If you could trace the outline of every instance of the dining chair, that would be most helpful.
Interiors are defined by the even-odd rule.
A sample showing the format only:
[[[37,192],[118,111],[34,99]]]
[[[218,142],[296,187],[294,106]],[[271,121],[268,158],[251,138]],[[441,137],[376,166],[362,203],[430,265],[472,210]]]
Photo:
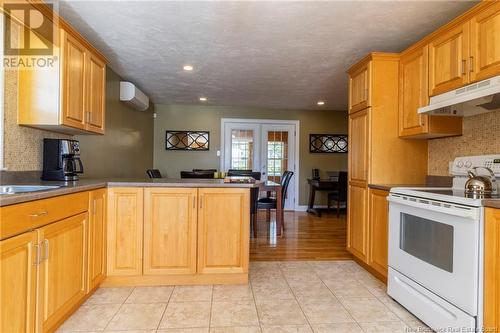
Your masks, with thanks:
[[[330,210],[332,201],[335,201],[337,204],[337,218],[340,217],[340,203],[344,203],[344,201],[347,205],[347,191],[348,177],[348,173],[344,171],[340,171],[338,174],[338,190],[333,192],[330,192],[328,195],[327,205],[329,212]]]
[[[162,178],[161,171],[160,173],[159,169],[148,169],[146,172],[150,179],[151,178]]]
[[[257,209],[267,209],[267,222],[270,222],[270,209],[277,209],[277,198],[267,197],[263,198],[257,200]],[[290,181],[294,173],[291,171],[285,171],[281,178],[282,194],[282,198],[281,202],[282,206],[281,208],[284,209],[287,192]],[[283,220],[283,230],[285,229],[285,225]],[[253,227],[256,228],[256,220]],[[256,233],[256,230],[253,231]]]
[[[193,172],[198,172],[213,173],[217,172],[217,169],[192,169]]]
[[[258,211],[257,207],[257,203],[259,195],[259,187],[254,187],[256,188],[251,188],[250,193],[250,214],[251,218],[250,219],[252,227],[254,239],[257,237],[257,211]],[[258,181],[261,180],[261,172],[255,172],[251,170],[243,170],[229,169],[226,176],[244,176],[251,177]]]
[[[180,174],[181,178],[202,179],[213,179],[214,177],[214,173],[201,172],[185,171],[181,171]]]

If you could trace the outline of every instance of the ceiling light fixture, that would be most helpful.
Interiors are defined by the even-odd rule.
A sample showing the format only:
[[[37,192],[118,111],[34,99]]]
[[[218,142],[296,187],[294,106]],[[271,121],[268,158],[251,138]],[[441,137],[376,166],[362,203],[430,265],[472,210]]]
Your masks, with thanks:
[[[320,106],[325,105],[325,102],[323,101],[318,101],[317,104],[318,105]]]
[[[183,68],[183,70],[187,71],[191,71],[193,70],[193,66],[191,65],[184,65]]]
[[[200,97],[199,100],[203,102],[206,102],[207,100],[207,98],[205,97]]]

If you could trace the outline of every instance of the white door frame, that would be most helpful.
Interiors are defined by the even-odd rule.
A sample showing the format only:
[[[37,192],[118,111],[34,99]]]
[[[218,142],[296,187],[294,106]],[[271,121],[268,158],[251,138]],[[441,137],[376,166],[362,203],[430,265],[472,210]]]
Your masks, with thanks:
[[[278,124],[295,125],[295,144],[294,155],[295,155],[293,159],[295,167],[293,171],[295,176],[295,199],[294,210],[296,211],[300,209],[299,200],[299,185],[300,181],[299,178],[300,172],[299,168],[300,142],[300,120],[287,120],[265,119],[231,118],[221,118],[221,132],[220,139],[221,137],[220,156],[220,171],[224,170],[225,138],[225,127],[226,123],[255,123],[260,125],[271,124]]]

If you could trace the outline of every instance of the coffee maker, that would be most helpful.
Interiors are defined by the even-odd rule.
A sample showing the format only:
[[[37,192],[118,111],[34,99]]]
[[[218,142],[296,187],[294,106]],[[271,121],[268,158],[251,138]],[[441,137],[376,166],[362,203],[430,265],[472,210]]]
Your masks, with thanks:
[[[80,158],[80,154],[79,141],[63,139],[44,139],[43,162],[42,180],[57,181],[76,181],[79,179],[78,174],[83,174],[83,165]]]

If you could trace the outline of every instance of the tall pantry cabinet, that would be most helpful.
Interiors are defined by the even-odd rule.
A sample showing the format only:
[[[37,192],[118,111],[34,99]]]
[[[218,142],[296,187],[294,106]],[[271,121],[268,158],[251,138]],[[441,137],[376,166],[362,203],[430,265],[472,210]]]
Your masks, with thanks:
[[[380,215],[371,211],[376,208],[370,203],[374,200],[369,200],[371,191],[368,186],[370,183],[385,184],[408,183],[406,184],[424,183],[427,172],[427,142],[412,140],[402,140],[399,136],[398,98],[399,55],[390,53],[371,53],[348,70],[349,78],[349,147],[348,170],[349,174],[348,187],[348,231],[347,248],[357,259],[369,267],[370,249],[379,248],[374,242],[383,241],[369,235],[369,217]],[[384,277],[384,271],[377,268],[372,268]]]

